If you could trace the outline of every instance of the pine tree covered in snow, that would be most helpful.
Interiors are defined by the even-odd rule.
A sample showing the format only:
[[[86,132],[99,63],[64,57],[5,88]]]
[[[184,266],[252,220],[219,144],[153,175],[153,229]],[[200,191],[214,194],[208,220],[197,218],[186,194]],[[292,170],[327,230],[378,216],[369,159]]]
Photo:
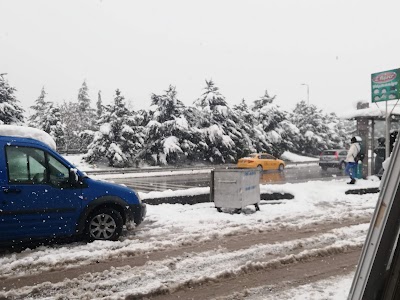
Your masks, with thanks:
[[[286,149],[296,153],[317,154],[323,149],[344,147],[349,138],[349,122],[340,119],[334,114],[326,114],[312,105],[308,105],[303,101],[298,104],[293,112],[287,112],[275,104],[275,97],[270,97],[267,91],[249,107],[244,99],[231,109],[217,87],[212,80],[206,81],[206,85],[201,96],[194,102],[195,106],[185,107],[178,98],[175,87],[171,86],[161,95],[151,95],[152,106],[149,110],[131,111],[118,89],[112,105],[103,106],[100,90],[97,96],[96,109],[92,109],[87,85],[85,80],[78,92],[77,102],[68,102],[58,107],[46,99],[46,92],[44,87],[32,107],[33,113],[28,119],[29,125],[44,130],[54,137],[59,148],[65,144],[66,149],[85,149],[90,143],[90,148],[85,158],[88,162],[95,162],[106,157],[110,166],[124,167],[134,164],[141,159],[152,164],[172,164],[206,160],[215,163],[236,162],[238,158],[245,156],[252,152],[267,152],[279,157]],[[23,121],[22,113],[14,94],[15,90],[0,75],[0,123],[13,124]]]
[[[101,92],[99,89],[98,94],[98,99],[96,103],[96,114],[98,118],[100,118],[102,114],[102,110],[103,108],[102,103]]]
[[[88,147],[88,153],[83,157],[87,162],[92,163],[100,160],[105,157],[108,161],[109,166],[120,167],[128,167],[133,163],[139,149],[141,149],[143,141],[143,137],[140,131],[131,128],[135,126],[134,119],[126,106],[125,99],[117,88],[115,95],[113,104],[105,107],[102,115],[98,123],[100,128],[99,131],[95,132],[93,141]]]
[[[60,108],[52,103],[49,103],[48,107],[47,107],[45,115],[42,120],[41,129],[46,132],[53,137],[54,141],[56,142],[57,148],[65,148],[65,137],[64,130],[65,126],[62,122]]]
[[[44,87],[43,87],[39,96],[35,101],[35,104],[31,108],[33,111],[32,115],[28,118],[28,125],[35,128],[40,129],[50,134],[56,142],[57,148],[65,148],[64,125],[62,124],[60,108],[55,106],[53,102],[45,100],[46,94]]]
[[[95,110],[91,106],[91,100],[88,94],[88,88],[85,80],[78,92],[77,103],[78,103],[77,120],[77,126],[76,130],[78,134],[80,140],[79,149],[86,149],[89,144],[92,140],[94,133],[92,132],[95,128],[96,116]]]
[[[352,133],[352,129],[348,125],[353,123],[348,121],[338,118],[335,113],[330,113],[327,116],[328,127],[330,128],[329,135],[330,142],[328,146],[330,148],[345,148],[349,143]]]
[[[254,123],[254,116],[252,112],[246,102],[245,99],[241,99],[243,100],[237,105],[235,105],[234,104],[233,109],[241,119],[244,122],[252,127]]]
[[[39,96],[35,101],[34,105],[30,107],[33,111],[31,115],[28,119],[28,125],[35,128],[42,128],[42,123],[50,103],[49,102],[45,100],[47,94],[43,86],[41,92]]]
[[[283,149],[279,152],[281,153],[287,150],[295,153],[298,152],[298,145],[301,139],[300,134],[300,130],[291,121],[291,117],[292,113],[285,111],[284,112],[285,116],[285,120],[283,120],[280,124],[280,125],[283,130],[282,134],[281,135],[283,139],[283,141],[282,145]]]
[[[276,97],[276,95],[272,97],[270,96],[269,95],[268,91],[266,90],[263,96],[259,99],[254,101],[254,110],[259,110],[264,107],[268,105],[268,104],[272,104]]]
[[[88,88],[85,80],[82,84],[82,85],[78,92],[78,102],[79,108],[81,112],[85,112],[88,110],[90,110],[90,106],[91,102],[90,98],[88,94]]]
[[[256,137],[254,127],[255,123],[254,118],[254,113],[250,109],[250,108],[243,98],[239,105],[233,105],[233,110],[238,117],[239,121],[239,125],[241,129],[241,132],[246,142],[247,148],[244,152],[238,155],[241,157],[249,153],[257,152],[255,145],[257,144],[255,143]]]
[[[61,122],[64,126],[65,148],[66,151],[80,149],[81,147],[81,139],[79,136],[80,131],[78,126],[79,122],[78,117],[77,119],[79,108],[78,103],[74,102],[65,102],[60,106],[61,118]]]
[[[202,138],[203,142],[199,143],[200,150],[204,153],[204,158],[212,162],[220,163],[231,162],[236,162],[237,158],[248,152],[248,146],[240,129],[239,118],[228,106],[224,96],[219,91],[212,80],[206,81],[206,86],[201,97],[194,102],[201,112],[198,126],[202,133]]]
[[[323,113],[323,111],[319,109],[314,105],[309,105],[304,101],[297,103],[292,116],[292,123],[294,123],[300,131],[300,140],[297,146],[299,153],[319,155],[322,150],[328,149],[337,146],[331,139],[331,129],[328,125],[329,123],[329,119],[327,115]]]
[[[173,164],[185,161],[187,157],[191,158],[196,147],[195,135],[191,129],[185,115],[186,108],[181,101],[177,99],[177,93],[175,88],[171,84],[162,96],[154,94],[151,96],[152,104],[150,111],[150,120],[146,127],[146,145],[139,155],[147,161],[153,164]]]
[[[16,98],[15,94],[16,89],[10,86],[7,80],[0,74],[0,124],[9,124],[18,125],[23,123],[24,119],[23,115],[24,111],[20,105],[18,100]]]
[[[297,139],[299,131],[288,119],[287,113],[274,104],[275,96],[271,98],[266,90],[265,93],[260,99],[254,101],[254,105],[252,109],[254,113],[256,123],[254,129],[256,136],[255,140],[257,152],[266,152],[278,157],[286,150],[290,150],[294,148],[293,139]]]

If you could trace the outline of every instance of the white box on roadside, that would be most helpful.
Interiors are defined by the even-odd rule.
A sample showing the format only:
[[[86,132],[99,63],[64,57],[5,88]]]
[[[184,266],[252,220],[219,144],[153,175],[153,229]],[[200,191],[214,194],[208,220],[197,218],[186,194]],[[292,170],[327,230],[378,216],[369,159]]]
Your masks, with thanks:
[[[213,170],[211,176],[210,195],[211,201],[214,201],[216,209],[226,208],[241,209],[249,205],[255,205],[258,210],[258,204],[260,201],[260,188],[259,184],[260,176],[260,172],[255,169],[222,169],[220,170]]]

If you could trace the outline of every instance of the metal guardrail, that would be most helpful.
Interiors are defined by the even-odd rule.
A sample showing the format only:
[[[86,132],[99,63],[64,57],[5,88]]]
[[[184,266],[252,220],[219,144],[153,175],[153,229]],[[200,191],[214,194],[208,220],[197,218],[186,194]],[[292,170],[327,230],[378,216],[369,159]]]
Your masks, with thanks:
[[[61,154],[84,154],[88,151],[85,149],[57,149],[57,152]]]
[[[160,172],[177,171],[204,170],[211,169],[209,170],[216,169],[223,169],[236,168],[236,164],[226,164],[224,165],[215,165],[203,166],[181,167],[161,167],[139,168],[118,168],[110,169],[88,170],[83,170],[86,174],[90,174],[94,175],[99,174],[117,174],[134,173],[155,172],[153,173]],[[298,165],[313,164],[317,164],[319,161],[308,161],[306,162],[286,162],[286,166]]]
[[[288,166],[289,165],[297,165],[312,164],[318,164],[319,162],[319,160],[315,160],[317,161],[311,161],[295,162],[286,162],[284,163]]]
[[[121,168],[109,169],[89,170],[86,171],[84,170],[81,170],[87,174],[97,175],[95,174],[116,174],[135,173],[154,172],[154,173],[158,172],[179,171],[201,170],[214,169],[226,169],[231,167],[228,165],[224,165],[222,166],[218,165],[214,166],[210,165],[211,166],[204,166],[182,167],[170,167],[148,168]]]

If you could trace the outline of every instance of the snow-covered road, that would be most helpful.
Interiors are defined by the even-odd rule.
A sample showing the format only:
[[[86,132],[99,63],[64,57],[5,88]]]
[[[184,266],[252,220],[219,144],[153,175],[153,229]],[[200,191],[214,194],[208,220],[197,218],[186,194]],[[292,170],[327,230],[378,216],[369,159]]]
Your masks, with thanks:
[[[353,195],[344,195],[349,186],[343,180],[336,180],[274,186],[262,186],[262,191],[287,192],[296,196],[293,200],[283,200],[278,206],[262,202],[261,211],[255,212],[254,207],[248,207],[240,214],[218,213],[211,202],[193,205],[165,204],[156,206],[148,205],[148,218],[140,227],[126,232],[119,242],[95,242],[87,244],[80,242],[64,245],[44,246],[17,253],[3,254],[0,258],[0,291],[0,296],[15,299],[40,298],[61,299],[93,299],[97,298],[122,299],[128,296],[132,299],[182,291],[191,286],[202,286],[228,278],[237,278],[261,270],[269,270],[285,263],[290,270],[291,261],[305,261],[312,257],[323,256],[361,249],[377,199],[379,194]],[[346,273],[327,281],[327,285],[344,284],[347,291],[351,282],[348,278],[354,270],[350,269]],[[283,294],[258,299],[295,299],[299,293],[291,294],[289,289],[276,291]],[[356,183],[358,188],[379,186],[379,181],[361,180]],[[267,281],[252,292],[246,291],[248,296],[257,298]],[[311,292],[316,295],[313,287],[302,286],[305,295]],[[344,299],[333,292],[327,299]],[[214,296],[229,296],[229,291],[227,293]],[[311,296],[303,299],[321,299]],[[236,245],[231,239],[237,239]]]

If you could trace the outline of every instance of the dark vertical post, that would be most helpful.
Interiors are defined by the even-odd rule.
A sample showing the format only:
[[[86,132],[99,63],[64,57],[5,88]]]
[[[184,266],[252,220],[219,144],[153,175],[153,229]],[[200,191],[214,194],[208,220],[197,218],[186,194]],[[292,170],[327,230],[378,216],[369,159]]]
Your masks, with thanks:
[[[210,202],[214,202],[214,170],[211,170],[210,181]]]
[[[365,153],[365,157],[363,161],[363,168],[362,177],[365,178],[368,176],[368,170],[369,162],[368,151],[369,147],[368,134],[369,128],[368,123],[369,123],[367,118],[361,117],[357,119],[357,127],[358,135],[362,138],[362,142],[364,147]]]
[[[370,171],[371,169],[371,174],[375,174],[375,158],[374,154],[375,146],[375,129],[374,127],[375,121],[373,117],[371,120],[371,166]]]

